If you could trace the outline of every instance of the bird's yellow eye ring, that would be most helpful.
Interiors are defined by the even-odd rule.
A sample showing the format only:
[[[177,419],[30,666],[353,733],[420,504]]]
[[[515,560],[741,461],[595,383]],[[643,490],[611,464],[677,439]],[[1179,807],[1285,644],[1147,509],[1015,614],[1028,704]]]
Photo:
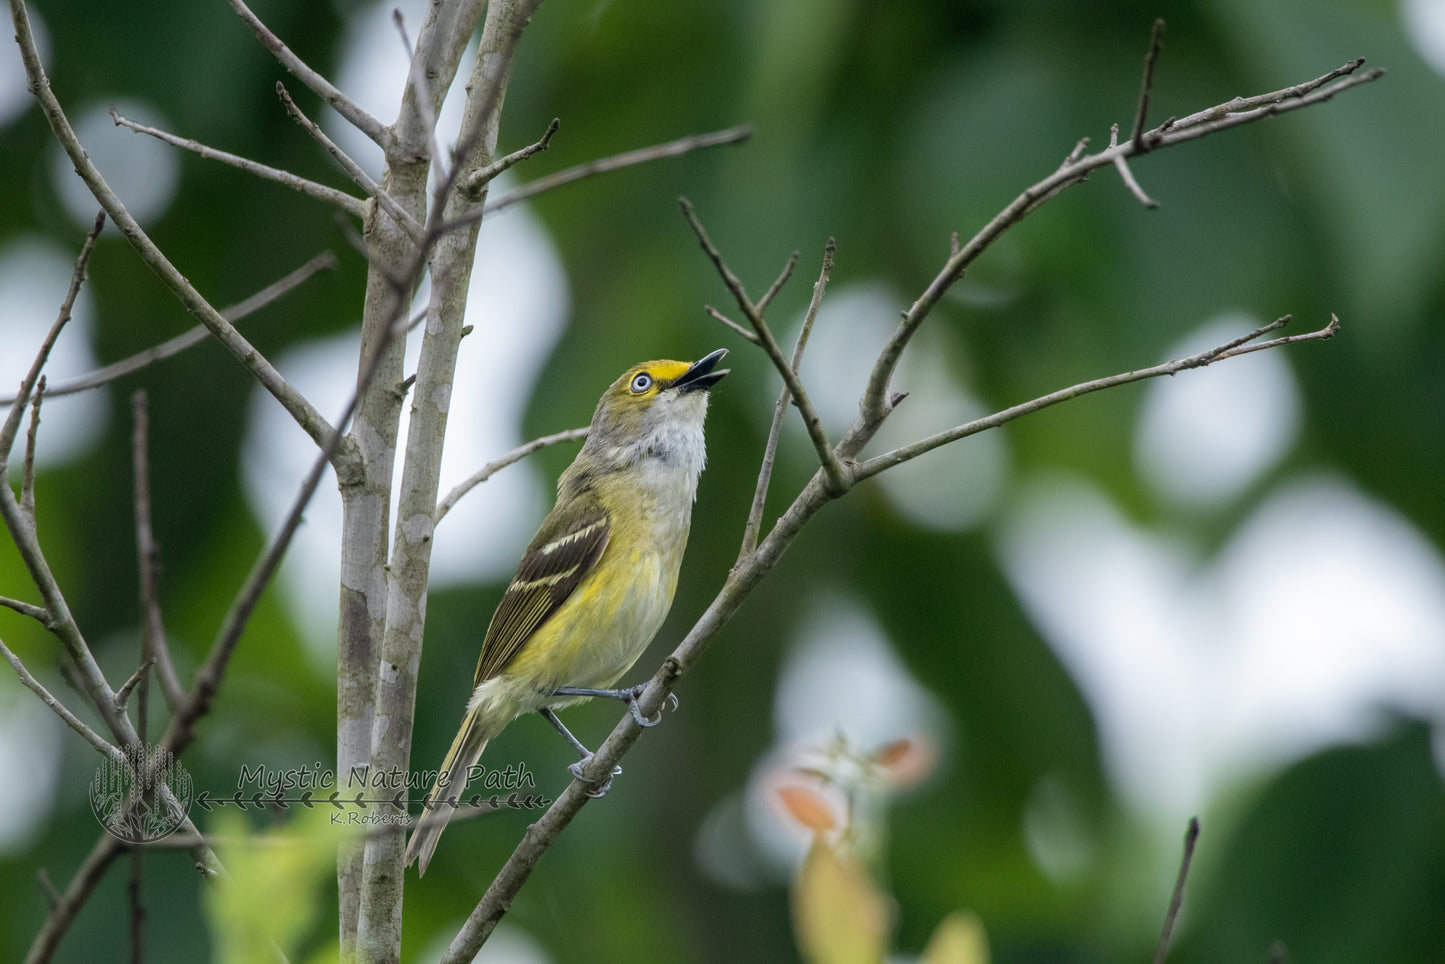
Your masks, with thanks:
[[[629,387],[634,394],[642,394],[652,387],[654,380],[647,372],[639,372],[632,380]]]

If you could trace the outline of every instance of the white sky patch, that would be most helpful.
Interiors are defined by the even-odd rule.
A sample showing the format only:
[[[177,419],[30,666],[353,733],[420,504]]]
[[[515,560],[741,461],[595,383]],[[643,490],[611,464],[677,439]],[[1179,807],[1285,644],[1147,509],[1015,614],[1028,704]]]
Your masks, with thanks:
[[[1445,0],[1401,0],[1400,12],[1405,35],[1420,57],[1438,73],[1445,76]]]
[[[105,180],[138,222],[144,225],[159,219],[173,199],[179,183],[179,162],[176,149],[148,135],[135,133],[114,123],[108,111],[111,102],[89,105],[70,115],[77,136]],[[58,144],[52,146],[51,174],[56,191],[67,213],[77,225],[89,227],[101,206],[75,172],[73,163]],[[119,113],[129,119],[166,130],[174,129],[156,107],[147,102],[134,100],[115,100],[114,105]]]
[[[4,43],[0,43],[0,128],[4,127],[36,103],[27,88],[28,82],[18,44],[13,40],[14,30],[5,30]],[[28,9],[28,17],[42,63],[48,66],[50,49],[48,29],[35,9]]]
[[[24,236],[0,247],[0,291],[5,292],[5,307],[0,313],[0,343],[7,347],[0,355],[0,397],[13,397],[56,318],[69,286],[81,238],[77,237],[76,249],[69,252],[37,236]],[[45,399],[42,406],[36,460],[39,469],[64,464],[86,453],[103,435],[109,419],[108,394],[94,391]],[[94,312],[88,291],[82,288],[73,308],[72,316],[56,343],[43,373],[55,385],[97,368],[91,345]],[[25,443],[23,426],[11,462],[12,471],[20,471]]]
[[[858,403],[877,355],[896,326],[899,311],[907,302],[886,286],[875,282],[833,288],[821,309],[803,359],[801,379],[832,438],[836,438],[857,418]],[[992,509],[1009,472],[1009,451],[1003,435],[995,431],[958,441],[884,473],[878,481],[892,507],[916,525],[943,530],[962,530],[977,524]],[[960,388],[949,366],[943,336],[934,328],[924,327],[915,335],[892,379],[892,391],[909,393],[865,452],[872,456],[988,413],[982,404]],[[790,412],[790,429],[801,432],[796,416]],[[771,418],[774,395],[769,400],[764,418]],[[790,328],[794,334],[801,324],[801,316]]]
[[[1152,380],[1147,388],[1135,439],[1135,462],[1142,476],[1156,491],[1175,504],[1208,507],[1226,504],[1286,454],[1298,434],[1300,415],[1299,393],[1283,353],[1258,352],[1209,369],[1204,375]],[[1182,358],[1228,342],[1259,326],[1255,319],[1228,314],[1204,324],[1168,350],[1167,358]]]
[[[1111,780],[1127,801],[1174,828],[1233,784],[1336,742],[1367,739],[1393,709],[1445,723],[1438,694],[1445,691],[1445,562],[1407,521],[1336,478],[1310,478],[1285,484],[1257,508],[1213,560],[1203,560],[1188,545],[1129,523],[1099,492],[1081,481],[1056,479],[1031,486],[1001,533],[999,548],[1006,572],[1028,611],[1080,686],[1096,718]]]
[[[516,209],[482,228],[465,319],[476,330],[462,340],[450,404],[439,499],[487,462],[522,443],[520,420],[546,358],[560,335],[569,309],[566,279],[553,246],[542,227],[526,210]],[[431,586],[435,588],[509,576],[547,506],[533,469],[525,462],[505,469],[462,499],[439,525],[433,548]],[[283,583],[290,606],[318,657],[334,647],[341,509],[332,475],[317,494],[283,568]],[[315,446],[263,389],[254,389],[242,468],[248,501],[268,532],[277,529],[316,453]],[[278,369],[326,415],[334,420],[354,388],[359,336],[355,331],[306,344],[275,360]],[[422,334],[420,326],[408,341],[406,373],[414,373]],[[409,397],[402,418],[402,449],[412,401]],[[591,415],[589,410],[556,430],[582,423]],[[395,488],[400,483],[402,458],[398,457]]]

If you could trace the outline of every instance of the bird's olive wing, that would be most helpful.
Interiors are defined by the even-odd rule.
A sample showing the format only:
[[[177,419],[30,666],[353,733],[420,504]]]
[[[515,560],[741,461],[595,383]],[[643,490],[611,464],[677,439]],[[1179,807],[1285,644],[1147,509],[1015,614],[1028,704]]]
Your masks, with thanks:
[[[527,550],[492,619],[482,647],[474,682],[475,686],[502,673],[540,626],[555,613],[596,565],[608,543],[611,530],[608,512],[590,493],[584,493],[550,512]]]

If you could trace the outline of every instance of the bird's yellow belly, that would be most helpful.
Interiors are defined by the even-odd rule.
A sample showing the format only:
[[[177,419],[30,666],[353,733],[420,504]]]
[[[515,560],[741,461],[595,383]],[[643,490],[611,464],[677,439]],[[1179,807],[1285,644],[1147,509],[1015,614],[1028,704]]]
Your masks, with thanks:
[[[616,682],[641,656],[665,619],[677,584],[678,566],[660,552],[606,553],[596,570],[537,632],[503,673],[514,693],[523,688],[543,695],[558,687],[607,688]]]

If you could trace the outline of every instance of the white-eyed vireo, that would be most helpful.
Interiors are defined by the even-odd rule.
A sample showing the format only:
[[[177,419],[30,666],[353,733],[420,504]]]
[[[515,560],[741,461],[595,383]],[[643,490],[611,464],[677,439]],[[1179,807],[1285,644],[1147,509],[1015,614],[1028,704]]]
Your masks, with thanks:
[[[466,715],[445,759],[407,847],[406,864],[418,859],[423,874],[485,745],[518,715],[537,710],[556,726],[583,757],[571,770],[577,775],[591,754],[571,735],[551,711],[600,695],[624,699],[642,724],[635,700],[641,689],[608,690],[647,648],[670,608],[689,531],[692,506],[705,459],[704,426],[710,388],[728,372],[715,367],[727,351],[720,349],[691,364],[667,360],[646,362],[629,369],[608,388],[597,405],[586,441],[574,462],[559,478],[557,502],[527,549],[492,618],[482,646]]]

